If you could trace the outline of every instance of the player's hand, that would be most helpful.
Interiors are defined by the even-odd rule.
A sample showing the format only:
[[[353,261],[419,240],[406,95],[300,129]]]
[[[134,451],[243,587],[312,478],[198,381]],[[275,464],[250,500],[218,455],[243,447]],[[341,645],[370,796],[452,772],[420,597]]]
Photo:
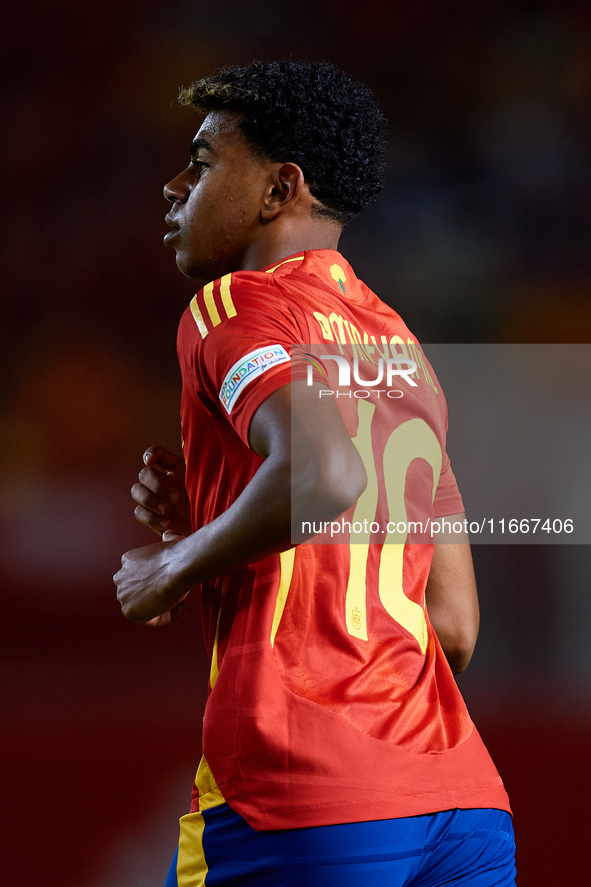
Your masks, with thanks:
[[[176,456],[160,446],[154,446],[147,449],[143,455],[144,467],[139,473],[137,482],[131,489],[132,498],[137,504],[134,514],[138,521],[160,535],[167,531],[183,536],[191,534],[190,510],[185,485],[185,464],[183,459]]]
[[[124,616],[131,621],[144,625],[161,626],[178,620],[187,614],[187,606],[184,602],[189,591],[178,587],[174,566],[174,548],[184,537],[168,531],[163,534],[163,542],[130,551],[123,555],[121,568],[112,579],[117,587],[117,594]]]

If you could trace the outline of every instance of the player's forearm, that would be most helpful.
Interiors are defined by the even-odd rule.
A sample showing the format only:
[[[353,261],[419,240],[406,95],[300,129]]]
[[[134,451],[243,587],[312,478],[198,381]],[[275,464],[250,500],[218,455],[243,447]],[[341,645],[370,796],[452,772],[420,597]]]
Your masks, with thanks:
[[[458,630],[458,626],[452,624],[445,620],[438,620],[436,616],[431,617],[431,610],[429,610],[430,619],[447,660],[453,673],[458,674],[464,671],[470,663],[476,642],[476,632]]]
[[[426,591],[426,600],[429,617],[443,650],[454,673],[459,673],[465,669],[469,663],[476,643],[479,626],[479,608],[469,543],[443,543],[435,544],[432,564]]]
[[[162,543],[129,552],[123,556],[121,569],[114,577],[123,611],[128,619],[144,623],[175,609],[190,589],[217,576],[287,549],[306,538],[302,533],[292,536],[292,526],[301,527],[303,522],[330,521],[342,514],[361,494],[368,480],[362,461],[349,436],[336,407],[327,403],[320,409],[312,387],[307,399],[299,398],[294,411],[291,402],[291,386],[285,385],[269,396],[258,409],[251,422],[249,441],[252,449],[264,460],[252,480],[226,512],[184,539],[167,541],[165,533]],[[155,513],[159,499],[147,498],[147,506]],[[291,448],[295,428],[297,445]]]
[[[306,539],[301,533],[292,537],[292,526],[301,527],[303,521],[329,521],[343,513],[360,496],[365,480],[354,465],[346,480],[340,475],[338,481],[333,470],[329,475],[310,459],[296,468],[283,458],[270,456],[261,466],[255,476],[242,493],[226,512],[176,545],[174,569],[178,578],[178,588],[185,590],[223,573],[285,550]]]

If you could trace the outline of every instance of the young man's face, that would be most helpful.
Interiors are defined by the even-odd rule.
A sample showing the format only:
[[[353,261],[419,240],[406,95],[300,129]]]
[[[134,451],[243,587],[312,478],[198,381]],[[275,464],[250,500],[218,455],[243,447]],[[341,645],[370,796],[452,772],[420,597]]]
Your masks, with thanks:
[[[164,243],[175,248],[177,266],[185,275],[203,284],[233,271],[240,270],[246,252],[260,233],[262,222],[260,213],[264,191],[269,181],[269,171],[274,165],[253,155],[237,124],[236,115],[217,111],[208,115],[199,130],[192,145],[191,162],[188,167],[164,187],[164,195],[173,205],[165,219],[172,229],[164,238]]]

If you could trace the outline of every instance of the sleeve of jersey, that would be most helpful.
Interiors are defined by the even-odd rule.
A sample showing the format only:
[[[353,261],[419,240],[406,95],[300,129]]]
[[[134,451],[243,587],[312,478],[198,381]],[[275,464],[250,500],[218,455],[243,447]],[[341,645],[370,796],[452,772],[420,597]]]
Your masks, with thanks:
[[[198,382],[210,400],[216,402],[222,414],[232,425],[244,443],[248,444],[248,431],[253,415],[265,399],[276,390],[291,381],[291,346],[302,341],[299,326],[273,280],[266,280],[260,272],[238,272],[208,285],[198,293],[191,304],[191,310],[202,338],[198,362]]]
[[[435,518],[440,518],[449,515],[462,513],[464,510],[463,500],[459,491],[456,479],[452,470],[449,458],[445,452],[444,455],[441,473],[434,500],[434,514]]]

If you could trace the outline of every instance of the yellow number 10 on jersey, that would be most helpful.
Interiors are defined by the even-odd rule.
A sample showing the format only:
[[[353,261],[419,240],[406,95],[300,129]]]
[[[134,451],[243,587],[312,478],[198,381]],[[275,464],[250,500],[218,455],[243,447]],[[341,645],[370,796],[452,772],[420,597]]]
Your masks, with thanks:
[[[433,431],[423,420],[416,418],[402,423],[390,435],[385,445],[382,460],[388,510],[388,527],[393,527],[394,532],[384,531],[384,544],[380,554],[379,573],[379,595],[381,603],[390,616],[403,627],[418,641],[422,654],[427,650],[427,628],[424,608],[406,596],[403,589],[403,554],[407,536],[407,517],[404,498],[407,470],[414,459],[422,458],[431,465],[433,472],[433,499],[441,473],[442,457],[440,445]],[[366,586],[370,532],[350,533],[350,571],[346,595],[346,623],[349,634],[367,641]],[[352,519],[352,525],[369,527],[376,519],[378,504],[378,480],[374,451],[372,446],[371,425],[376,406],[365,400],[358,400],[358,435],[352,440],[364,463],[368,480],[366,489],[357,502]],[[396,526],[404,525],[404,533],[397,532]]]

